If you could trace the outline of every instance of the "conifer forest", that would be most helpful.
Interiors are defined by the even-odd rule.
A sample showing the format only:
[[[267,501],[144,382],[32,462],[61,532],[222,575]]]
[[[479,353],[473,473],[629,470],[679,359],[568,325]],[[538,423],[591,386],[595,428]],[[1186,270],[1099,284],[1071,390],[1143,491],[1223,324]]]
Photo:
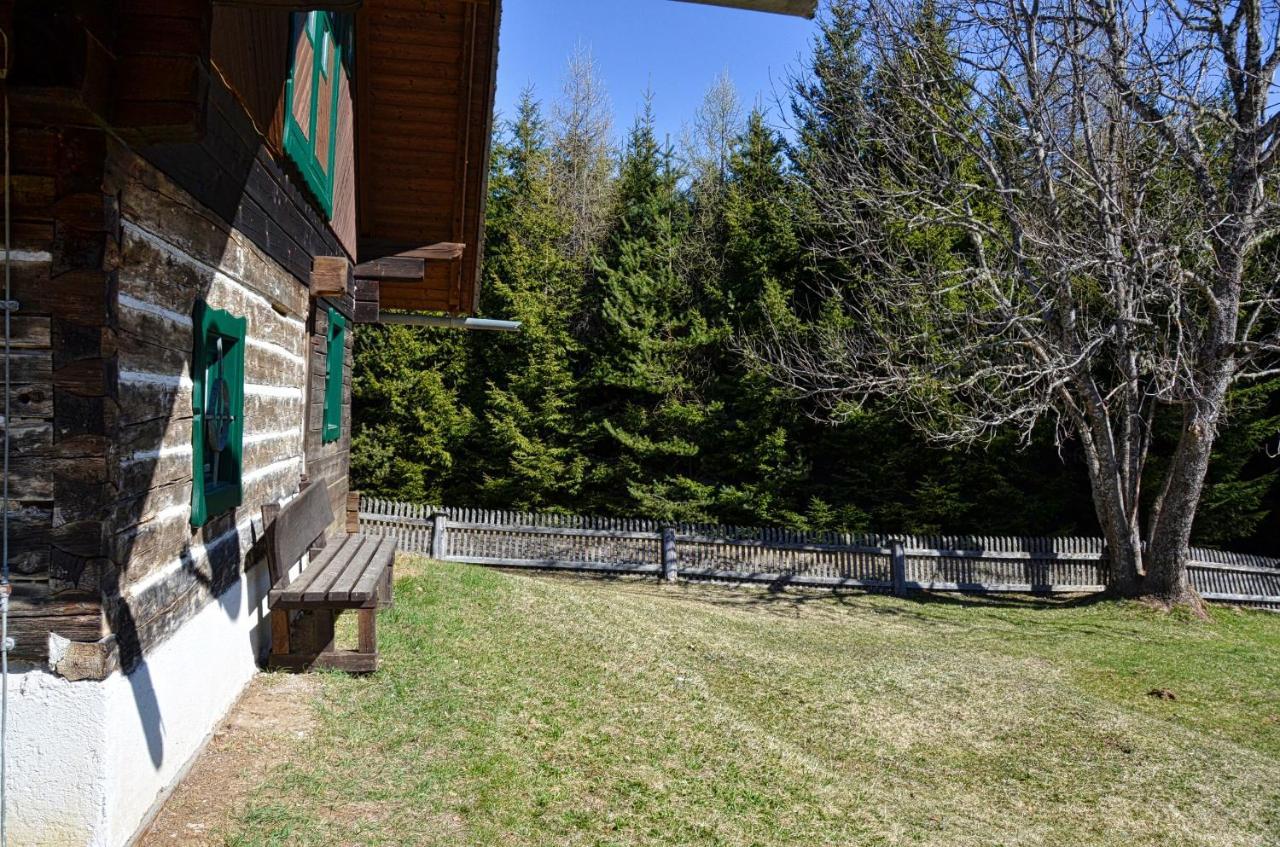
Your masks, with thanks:
[[[820,249],[828,222],[807,183],[826,150],[859,144],[852,117],[879,109],[881,119],[911,120],[900,99],[902,67],[889,74],[867,59],[850,3],[832,2],[811,48],[780,86],[773,109],[740,102],[728,77],[716,80],[680,138],[658,137],[651,103],[618,131],[597,69],[586,51],[570,58],[562,92],[525,91],[518,113],[500,116],[493,142],[479,315],[521,321],[519,334],[461,332],[397,325],[363,327],[358,335],[354,381],[353,488],[372,495],[455,506],[540,510],[822,530],[935,533],[1096,535],[1098,522],[1079,443],[1050,418],[994,430],[964,445],[938,443],[886,402],[815,403],[761,364],[758,339],[849,319],[831,301],[831,291],[864,274]],[[1231,390],[1193,532],[1194,543],[1274,553],[1280,533],[1280,379],[1240,383]],[[1157,480],[1177,441],[1172,416],[1167,434],[1154,421],[1148,471]]]

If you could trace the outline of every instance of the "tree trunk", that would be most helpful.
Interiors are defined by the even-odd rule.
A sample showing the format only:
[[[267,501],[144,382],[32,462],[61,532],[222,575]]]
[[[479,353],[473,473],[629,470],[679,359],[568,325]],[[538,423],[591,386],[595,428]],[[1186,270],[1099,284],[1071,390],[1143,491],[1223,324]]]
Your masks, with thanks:
[[[1187,571],[1192,527],[1201,497],[1216,434],[1216,414],[1207,414],[1193,409],[1188,413],[1182,436],[1168,471],[1157,513],[1152,522],[1146,572],[1141,589],[1143,594],[1167,606],[1190,605],[1198,610],[1202,608],[1202,603],[1192,588]]]
[[[1105,457],[1097,455],[1096,443],[1088,431],[1081,432],[1087,450],[1095,451],[1087,462],[1095,511],[1106,544],[1107,582],[1108,592],[1118,596],[1135,597],[1140,588],[1140,576],[1142,572],[1142,550],[1140,529],[1131,517],[1133,510],[1126,508],[1119,482],[1119,473],[1114,461],[1107,461]]]

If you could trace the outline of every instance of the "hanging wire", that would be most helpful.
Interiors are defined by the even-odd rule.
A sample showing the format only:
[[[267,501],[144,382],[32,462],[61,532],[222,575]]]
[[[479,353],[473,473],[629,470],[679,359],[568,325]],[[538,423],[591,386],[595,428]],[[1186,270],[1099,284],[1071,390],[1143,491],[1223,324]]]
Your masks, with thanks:
[[[0,492],[0,501],[3,505],[2,527],[0,531],[0,847],[7,847],[7,746],[8,656],[13,644],[8,634],[9,602],[11,592],[9,558],[9,472],[11,420],[10,415],[10,371],[11,313],[15,305],[11,298],[11,273],[10,144],[8,80],[9,60],[9,41],[7,33],[0,29],[3,51],[3,64],[0,68],[0,84],[3,88],[4,250],[4,301],[2,309],[4,316],[3,472]]]

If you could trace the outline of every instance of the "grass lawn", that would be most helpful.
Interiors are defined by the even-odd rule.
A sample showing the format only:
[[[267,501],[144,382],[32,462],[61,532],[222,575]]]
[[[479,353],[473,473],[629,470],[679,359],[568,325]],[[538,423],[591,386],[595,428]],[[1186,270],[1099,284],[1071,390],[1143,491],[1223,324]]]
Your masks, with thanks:
[[[804,592],[503,573],[469,566],[406,561],[395,608],[379,618],[384,667],[371,678],[324,677],[317,731],[294,760],[280,764],[231,825],[229,845],[806,845],[1280,845],[1280,615],[1216,608],[1209,623],[1162,615],[1134,603],[1042,604],[1010,600],[902,600],[879,596]]]

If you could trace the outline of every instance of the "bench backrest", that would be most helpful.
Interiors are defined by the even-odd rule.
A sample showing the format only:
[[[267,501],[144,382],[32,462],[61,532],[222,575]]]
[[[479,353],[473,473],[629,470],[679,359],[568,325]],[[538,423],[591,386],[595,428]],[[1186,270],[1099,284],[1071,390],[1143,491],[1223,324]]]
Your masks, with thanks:
[[[306,484],[296,497],[283,506],[264,506],[264,523],[268,524],[268,546],[272,583],[278,583],[299,560],[321,541],[334,519],[326,488],[320,481],[312,480]]]

